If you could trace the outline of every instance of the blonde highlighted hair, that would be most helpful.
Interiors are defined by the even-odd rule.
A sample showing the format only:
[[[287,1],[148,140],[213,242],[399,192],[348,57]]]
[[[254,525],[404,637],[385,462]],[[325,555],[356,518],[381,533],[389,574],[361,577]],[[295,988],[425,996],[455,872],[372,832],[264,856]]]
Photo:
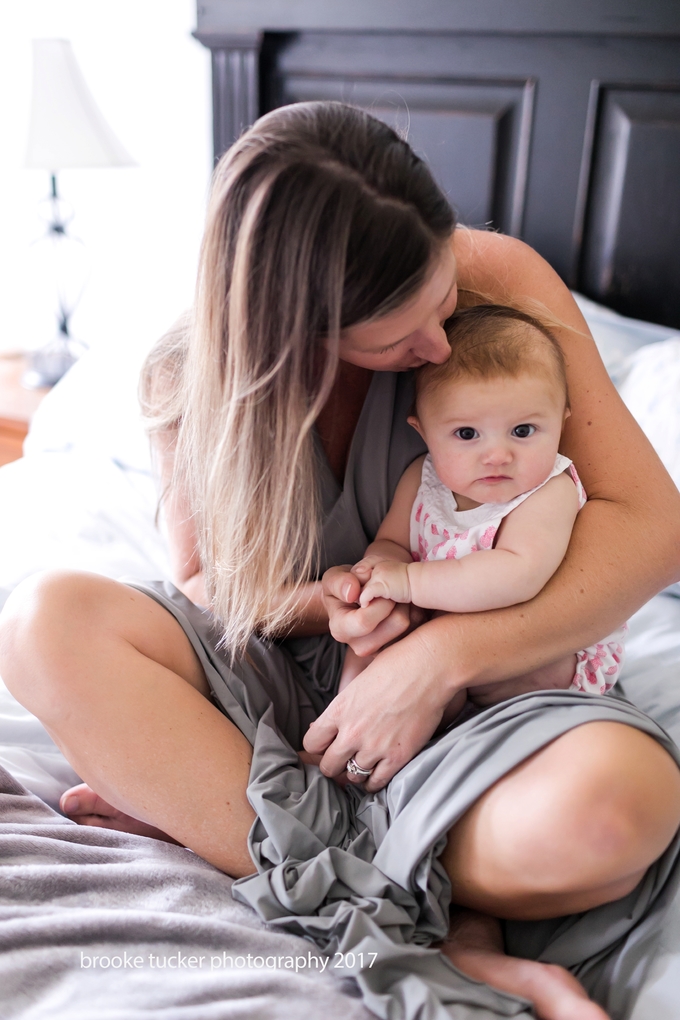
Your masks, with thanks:
[[[423,163],[389,127],[362,111],[339,103],[310,103],[281,108],[261,118],[230,149],[216,168],[202,249],[193,315],[150,361],[145,386],[147,414],[155,427],[178,426],[175,484],[183,487],[191,504],[210,603],[223,629],[223,643],[233,654],[242,653],[253,630],[270,637],[282,633],[291,620],[304,582],[315,577],[318,568],[319,500],[313,425],[334,384],[342,329],[384,315],[411,297],[426,279],[455,222],[450,206]]]

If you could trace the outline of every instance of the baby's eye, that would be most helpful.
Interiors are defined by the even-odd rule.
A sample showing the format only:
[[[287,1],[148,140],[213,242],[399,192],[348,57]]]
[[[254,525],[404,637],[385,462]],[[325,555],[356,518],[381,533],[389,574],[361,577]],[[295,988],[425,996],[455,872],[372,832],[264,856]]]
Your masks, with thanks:
[[[520,439],[527,438],[533,434],[536,430],[536,427],[530,424],[521,424],[513,428],[512,432],[512,436]]]
[[[454,435],[460,439],[465,440],[470,440],[478,438],[479,434],[474,428],[470,427],[462,427],[455,430]]]

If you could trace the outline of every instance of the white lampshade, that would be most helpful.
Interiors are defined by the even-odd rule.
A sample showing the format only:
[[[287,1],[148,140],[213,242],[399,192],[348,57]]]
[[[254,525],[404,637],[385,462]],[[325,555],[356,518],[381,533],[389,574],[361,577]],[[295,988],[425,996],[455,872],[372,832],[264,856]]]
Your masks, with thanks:
[[[97,107],[76,61],[69,41],[57,39],[33,40],[33,86],[29,134],[25,164],[27,168],[45,169],[52,172],[66,168],[107,167],[135,165],[134,161],[118,140]]]

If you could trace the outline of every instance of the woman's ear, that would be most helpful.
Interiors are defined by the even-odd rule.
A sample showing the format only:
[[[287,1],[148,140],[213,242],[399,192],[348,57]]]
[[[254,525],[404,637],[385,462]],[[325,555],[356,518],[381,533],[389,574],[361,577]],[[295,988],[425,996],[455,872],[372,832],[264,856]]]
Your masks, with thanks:
[[[408,424],[412,426],[419,434],[423,439],[425,438],[418,418],[414,415],[410,415],[407,419]]]

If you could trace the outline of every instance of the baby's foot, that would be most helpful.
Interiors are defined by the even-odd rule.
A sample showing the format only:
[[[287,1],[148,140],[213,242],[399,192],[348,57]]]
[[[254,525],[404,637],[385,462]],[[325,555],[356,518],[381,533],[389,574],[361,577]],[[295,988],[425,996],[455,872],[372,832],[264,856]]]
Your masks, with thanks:
[[[178,842],[161,830],[124,813],[115,808],[94,792],[88,785],[83,783],[67,790],[60,799],[60,806],[64,814],[79,824],[112,829],[153,838],[173,843]]]
[[[444,729],[448,729],[455,722],[464,722],[478,711],[468,700],[468,695],[467,691],[458,691],[443,711],[440,722],[436,729],[435,734],[443,733]]]
[[[590,1000],[582,986],[567,970],[561,967],[505,955],[499,922],[493,918],[470,911],[460,911],[454,917],[451,933],[440,949],[459,970],[477,980],[482,981],[498,989],[532,1001],[538,1020],[608,1020],[607,1014],[596,1004]]]

